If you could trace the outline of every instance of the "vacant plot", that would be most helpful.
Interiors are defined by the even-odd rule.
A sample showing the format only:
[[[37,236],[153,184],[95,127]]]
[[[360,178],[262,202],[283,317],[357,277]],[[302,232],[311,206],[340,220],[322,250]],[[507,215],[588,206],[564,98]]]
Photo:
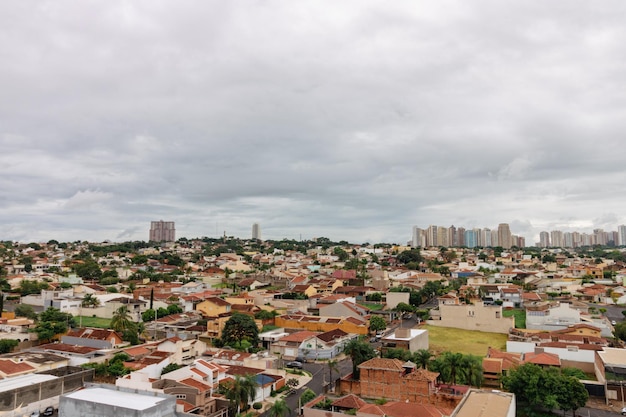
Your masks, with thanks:
[[[526,327],[526,315],[525,310],[513,309],[515,310],[504,310],[503,312],[503,316],[505,317],[509,317],[514,316],[515,318],[515,327],[519,329],[525,329]]]
[[[111,319],[102,318],[87,316],[75,316],[75,320],[76,324],[80,326],[82,324],[83,327],[88,327],[101,328],[108,329],[110,325]]]
[[[464,330],[452,328],[446,328],[427,325],[422,327],[429,331],[429,350],[436,355],[444,351],[459,352],[459,353],[476,355],[484,357],[487,353],[488,346],[502,350],[505,350],[506,346],[507,335],[503,334]]]

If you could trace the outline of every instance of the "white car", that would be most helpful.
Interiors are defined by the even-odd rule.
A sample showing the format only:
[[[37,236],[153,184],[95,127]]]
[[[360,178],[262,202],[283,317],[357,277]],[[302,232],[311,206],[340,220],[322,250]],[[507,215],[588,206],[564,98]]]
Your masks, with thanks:
[[[626,415],[626,407],[624,407],[623,409],[622,407],[621,414],[622,415]]]

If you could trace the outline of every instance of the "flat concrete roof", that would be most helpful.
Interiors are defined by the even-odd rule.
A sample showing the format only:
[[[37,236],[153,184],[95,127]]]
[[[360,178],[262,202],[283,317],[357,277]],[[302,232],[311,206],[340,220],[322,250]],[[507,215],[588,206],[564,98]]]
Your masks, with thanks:
[[[395,336],[395,332],[389,335],[382,338],[382,339],[387,340],[410,340],[418,336],[427,332],[427,330],[419,329],[409,329],[410,331],[410,336],[405,338]]]
[[[604,347],[602,351],[598,351],[598,354],[601,358],[605,365],[626,368],[626,349]]]
[[[144,410],[152,407],[165,400],[165,398],[152,395],[145,395],[97,387],[91,387],[66,395],[66,398],[76,399],[95,403],[108,405],[135,410]]]
[[[28,375],[23,375],[4,379],[0,381],[0,392],[4,392],[19,388],[44,382],[51,380],[55,380],[59,378],[53,375],[41,374],[26,374]]]
[[[510,407],[515,407],[514,394],[495,391],[490,392],[488,391],[470,390],[461,403],[459,408],[451,415],[454,417],[507,417]]]

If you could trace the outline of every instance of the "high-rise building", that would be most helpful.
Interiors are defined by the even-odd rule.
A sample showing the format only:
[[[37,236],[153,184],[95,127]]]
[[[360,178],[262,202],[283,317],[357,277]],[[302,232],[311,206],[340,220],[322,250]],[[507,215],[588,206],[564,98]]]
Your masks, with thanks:
[[[551,245],[554,247],[564,247],[563,232],[559,230],[554,230],[550,232],[550,237]]]
[[[509,226],[507,223],[502,223],[498,225],[497,235],[498,237],[498,245],[503,248],[508,249],[512,247],[511,234]]]
[[[618,246],[626,246],[626,225],[621,225],[619,226],[618,227],[618,241],[616,242]]]
[[[544,231],[541,231],[539,237],[540,235],[540,239],[539,246],[545,248],[550,247],[550,236],[548,232]]]
[[[414,226],[412,232],[412,238],[411,245],[414,249],[415,248],[423,246],[421,237],[422,233],[422,229],[416,226]]]
[[[254,223],[252,226],[252,239],[261,240],[261,228],[259,224],[258,223]]]
[[[149,235],[149,241],[158,242],[175,242],[175,222],[171,221],[161,221],[152,221],[150,230]]]

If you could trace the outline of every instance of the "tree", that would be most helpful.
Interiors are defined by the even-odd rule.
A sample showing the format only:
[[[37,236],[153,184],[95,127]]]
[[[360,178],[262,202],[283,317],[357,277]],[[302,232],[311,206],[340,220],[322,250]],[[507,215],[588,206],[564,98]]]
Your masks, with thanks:
[[[385,330],[387,326],[386,322],[384,318],[380,316],[372,316],[370,319],[369,330],[375,332]]]
[[[396,305],[395,310],[401,313],[412,312],[416,311],[415,310],[415,309],[412,305],[402,302],[401,302]]]
[[[307,404],[307,403],[316,398],[317,394],[313,391],[311,389],[307,388],[303,393],[300,398],[300,404],[303,405]]]
[[[432,357],[433,356],[431,352],[426,349],[420,349],[413,355],[413,359],[415,363],[424,369],[427,369],[428,365],[429,364]]]
[[[16,306],[14,310],[15,315],[19,317],[25,317],[34,320],[37,318],[37,313],[36,313],[31,305],[23,304],[19,304],[21,305]]]
[[[457,374],[463,365],[463,354],[459,353],[445,352],[442,354],[443,360],[443,365],[448,371],[450,378],[449,382],[454,385],[457,381]]]
[[[332,359],[328,361],[329,375],[329,380],[330,388],[332,391],[333,387],[333,381],[334,383],[333,376],[333,371],[339,373],[338,361],[334,359]]]
[[[480,387],[482,384],[483,377],[482,358],[478,356],[469,354],[471,355],[464,355],[462,359],[462,370],[465,381],[465,384],[472,386]]]
[[[180,365],[176,363],[170,363],[163,368],[161,372],[161,375],[177,370],[181,368],[181,365]]]
[[[67,313],[64,313],[57,309],[52,307],[50,307],[41,313],[38,318],[38,322],[33,331],[38,335],[39,340],[49,340],[58,334],[65,333],[69,327],[75,327],[75,321],[72,315]]]
[[[17,347],[19,343],[17,340],[11,339],[0,339],[0,354],[4,354],[9,353],[16,347]]]
[[[83,298],[81,302],[81,306],[84,307],[97,307],[100,303],[99,299],[92,294],[91,293],[87,293]]]
[[[154,320],[156,316],[156,314],[154,310],[152,309],[148,309],[142,313],[142,321],[145,322],[149,322]]]
[[[397,259],[398,261],[404,263],[402,264],[407,264],[412,262],[420,264],[423,260],[423,258],[421,255],[420,250],[416,248],[417,249],[413,249],[405,251],[404,251],[397,255]]]
[[[87,279],[99,279],[102,275],[102,271],[99,265],[95,260],[91,259],[87,259],[82,263],[74,265],[74,272],[80,277]]]
[[[122,334],[129,330],[134,329],[134,324],[131,318],[130,314],[126,305],[123,305],[116,310],[113,314],[110,324],[110,328]]]
[[[231,406],[230,405],[231,416],[233,417],[239,414],[243,410],[247,409],[249,402],[254,401],[256,394],[257,383],[254,375],[249,374],[249,375],[242,376],[236,375],[234,380],[230,381],[226,391],[225,396],[230,402]]]
[[[268,416],[271,417],[284,417],[288,414],[292,414],[290,409],[284,400],[281,399],[274,402],[274,403],[268,410]]]
[[[222,339],[226,345],[233,346],[241,346],[241,342],[245,341],[249,342],[252,346],[256,346],[258,343],[258,329],[252,317],[238,313],[234,313],[225,324],[222,333]]]
[[[617,323],[614,327],[614,336],[619,339],[623,341],[626,341],[626,321],[625,321]]]
[[[588,393],[583,384],[574,377],[570,376],[556,368],[544,369],[536,365],[527,363],[511,370],[503,377],[502,382],[505,389],[515,394],[520,404],[525,405],[529,415],[534,409],[545,408],[550,410],[556,408],[565,411],[572,410],[574,416],[576,410],[585,405],[588,398]]]
[[[358,380],[360,376],[358,366],[362,363],[377,356],[376,353],[370,344],[364,342],[357,339],[351,339],[344,347],[344,353],[351,357],[353,366],[352,378]]]

